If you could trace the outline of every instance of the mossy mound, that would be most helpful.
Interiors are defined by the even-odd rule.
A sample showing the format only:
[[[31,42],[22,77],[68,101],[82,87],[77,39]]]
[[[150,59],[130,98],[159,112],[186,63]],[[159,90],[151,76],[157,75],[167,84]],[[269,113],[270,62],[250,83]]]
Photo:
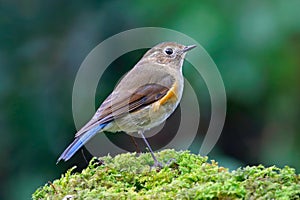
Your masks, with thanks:
[[[165,150],[156,154],[159,160],[166,162],[173,158],[177,161],[159,170],[149,168],[153,162],[151,156],[147,153],[138,156],[134,153],[121,154],[113,158],[111,156],[101,157],[101,164],[94,159],[85,170],[80,173],[76,173],[72,174],[72,169],[68,170],[61,178],[36,190],[32,197],[38,199],[70,199],[300,199],[300,176],[295,174],[295,170],[289,167],[284,167],[283,170],[273,166],[267,168],[261,165],[257,166],[241,168],[231,172],[228,169],[221,167],[214,161],[207,162],[207,157],[202,157],[191,153],[187,151],[179,152],[172,150]]]

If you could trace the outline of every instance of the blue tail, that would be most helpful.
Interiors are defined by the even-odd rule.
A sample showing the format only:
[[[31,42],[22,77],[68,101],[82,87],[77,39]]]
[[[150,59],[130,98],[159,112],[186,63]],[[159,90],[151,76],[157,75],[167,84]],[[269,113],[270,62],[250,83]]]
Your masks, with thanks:
[[[108,124],[101,124],[97,126],[88,131],[82,135],[76,138],[75,139],[65,150],[58,159],[57,162],[58,164],[61,160],[65,161],[69,160],[81,147],[85,144],[102,129]]]

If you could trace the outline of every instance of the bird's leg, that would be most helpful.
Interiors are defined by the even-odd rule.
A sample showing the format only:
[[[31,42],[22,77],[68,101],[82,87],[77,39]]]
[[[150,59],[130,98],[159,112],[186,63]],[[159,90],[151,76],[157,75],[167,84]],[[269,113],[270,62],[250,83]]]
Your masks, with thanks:
[[[158,161],[155,156],[150,145],[149,144],[143,133],[143,131],[139,131],[138,133],[142,136],[142,138],[147,146],[149,150],[154,161],[154,166],[152,167],[157,167],[161,168],[164,166],[159,162]]]
[[[134,137],[130,135],[130,137],[132,141],[133,142],[136,149],[137,154],[140,155],[141,151]]]

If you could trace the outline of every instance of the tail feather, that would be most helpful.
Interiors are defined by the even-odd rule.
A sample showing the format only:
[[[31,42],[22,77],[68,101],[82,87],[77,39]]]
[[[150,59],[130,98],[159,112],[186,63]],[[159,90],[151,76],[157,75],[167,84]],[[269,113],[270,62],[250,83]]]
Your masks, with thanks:
[[[85,144],[102,129],[107,125],[105,124],[99,124],[101,125],[97,126],[83,134],[76,138],[75,139],[65,150],[58,159],[57,162],[58,164],[61,160],[65,161],[69,160],[81,147]]]

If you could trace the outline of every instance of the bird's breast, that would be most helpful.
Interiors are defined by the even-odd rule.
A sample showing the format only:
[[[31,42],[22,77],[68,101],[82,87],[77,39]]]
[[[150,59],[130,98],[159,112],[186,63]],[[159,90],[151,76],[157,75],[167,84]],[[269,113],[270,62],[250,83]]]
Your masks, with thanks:
[[[183,87],[180,86],[184,83],[181,83],[178,81],[177,80],[169,90],[166,95],[153,104],[153,107],[154,111],[157,111],[162,107],[169,105],[173,106],[176,108],[181,98],[182,94]]]

